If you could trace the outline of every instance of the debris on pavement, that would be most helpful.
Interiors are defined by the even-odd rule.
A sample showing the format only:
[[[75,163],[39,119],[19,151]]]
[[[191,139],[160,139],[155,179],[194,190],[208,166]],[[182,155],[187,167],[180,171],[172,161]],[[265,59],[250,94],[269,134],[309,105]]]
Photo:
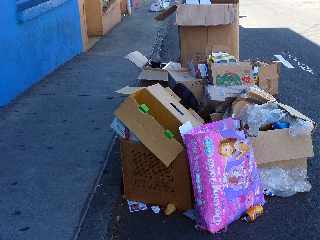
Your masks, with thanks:
[[[307,161],[314,156],[312,136],[317,123],[295,109],[278,101],[280,70],[279,62],[267,60],[239,60],[239,35],[238,1],[228,0],[210,5],[208,1],[189,1],[185,4],[177,4],[161,13],[158,18],[162,20],[176,11],[176,20],[179,27],[181,55],[180,62],[163,63],[149,59],[136,50],[125,57],[141,68],[138,88],[125,87],[117,92],[129,95],[116,110],[112,127],[120,139],[120,143],[123,177],[124,197],[138,202],[128,203],[130,211],[143,210],[147,207],[139,202],[150,204],[153,212],[158,215],[162,208],[164,214],[169,216],[175,212],[181,213],[194,221],[200,229],[215,233],[226,230],[229,224],[240,219],[250,223],[263,214],[264,196],[275,196],[288,197],[300,192],[308,192],[311,188],[307,175]],[[202,6],[197,8],[192,2]],[[195,32],[199,38],[194,38]]]
[[[161,210],[159,206],[151,206],[151,210],[156,214],[159,214]]]
[[[147,210],[148,208],[146,204],[142,202],[133,201],[129,200],[127,200],[128,205],[129,209],[129,211],[130,213],[142,211]]]
[[[169,203],[165,209],[164,213],[166,213],[164,214],[168,216],[172,214],[176,211],[176,206],[174,204],[170,203]]]

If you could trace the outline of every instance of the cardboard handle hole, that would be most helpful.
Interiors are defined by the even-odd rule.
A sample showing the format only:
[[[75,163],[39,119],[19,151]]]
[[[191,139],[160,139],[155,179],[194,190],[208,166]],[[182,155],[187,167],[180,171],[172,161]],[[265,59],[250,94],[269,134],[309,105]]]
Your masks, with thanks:
[[[174,109],[175,107],[175,109],[179,114],[184,115],[184,113],[180,110],[179,109],[175,104],[171,103],[170,104]]]

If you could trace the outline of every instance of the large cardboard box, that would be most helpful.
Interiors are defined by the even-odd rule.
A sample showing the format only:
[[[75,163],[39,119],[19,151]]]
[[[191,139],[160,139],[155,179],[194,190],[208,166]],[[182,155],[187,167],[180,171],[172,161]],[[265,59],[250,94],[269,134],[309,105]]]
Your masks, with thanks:
[[[123,167],[123,172],[124,194],[127,199],[143,202],[156,205],[165,206],[169,203],[174,204],[178,210],[182,211],[191,209],[193,206],[193,194],[189,170],[189,166],[185,151],[180,152],[169,168],[167,167],[148,149],[142,143],[135,143],[125,140],[121,140],[120,144],[121,150],[121,156]]]
[[[203,123],[203,119],[195,112],[187,109],[179,103],[179,99],[173,92],[164,88],[159,84],[158,84],[142,89],[129,96],[119,107],[115,112],[115,114],[138,138],[165,166],[169,166],[183,150],[183,142],[179,132],[179,127],[186,122],[189,121],[195,126],[199,126]],[[147,106],[149,111],[143,111],[140,106]],[[172,133],[172,137],[168,137],[168,133]]]
[[[121,22],[121,13],[120,4],[121,0],[111,0],[109,5],[107,9],[104,9],[103,5],[101,0],[85,0],[87,26],[88,35],[91,37],[102,36],[109,32],[116,25]]]
[[[187,66],[188,62],[196,55],[201,55],[205,56],[210,52],[218,52],[220,51],[227,52],[239,59],[239,4],[231,0],[229,1],[222,1],[223,5],[218,1],[210,5],[188,5],[184,4],[178,5],[176,15],[176,22],[179,28],[181,62],[182,66]]]

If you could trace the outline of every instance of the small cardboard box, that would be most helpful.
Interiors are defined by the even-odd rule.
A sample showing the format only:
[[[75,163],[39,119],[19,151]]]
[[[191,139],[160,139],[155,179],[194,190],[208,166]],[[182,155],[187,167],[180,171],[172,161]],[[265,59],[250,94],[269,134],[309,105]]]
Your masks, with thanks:
[[[279,91],[278,89],[280,74],[280,63],[270,63],[262,62],[264,63],[260,63],[258,77],[258,86],[272,95],[278,95]]]
[[[204,55],[209,51],[217,52],[221,51],[229,53],[239,59],[239,6],[237,2],[231,0],[229,1],[223,1],[222,5],[219,1],[213,1],[216,3],[209,5],[188,5],[184,4],[178,5],[176,15],[176,23],[179,27],[181,59],[180,57],[182,66],[187,66],[192,57],[198,55]]]
[[[189,169],[189,166],[185,151],[180,152],[169,168],[162,164],[161,160],[156,157],[150,150],[140,143],[135,143],[125,140],[121,140],[120,144],[121,150],[121,155],[123,167],[124,196],[128,199],[156,205],[165,206],[169,203],[173,203],[179,211],[183,211],[191,209],[193,206],[193,194]]]
[[[163,88],[159,83],[136,92],[129,96],[119,107],[115,112],[115,114],[138,138],[165,166],[169,166],[183,150],[182,139],[179,132],[179,127],[186,122],[189,121],[195,126],[201,125],[204,121],[193,111],[187,109],[180,104],[179,99],[173,92]],[[142,104],[147,107],[149,111],[142,111],[141,108]],[[173,136],[168,137],[168,132]]]
[[[193,94],[200,104],[201,100],[202,101],[204,94],[204,80],[202,79],[198,79],[192,76],[189,71],[185,70],[179,71],[168,70],[169,76],[169,86],[172,90],[179,83],[184,84]]]
[[[255,82],[251,75],[252,67],[251,63],[249,62],[239,62],[237,63],[227,63],[211,64],[211,70],[212,74],[213,84],[219,86],[230,86],[245,85],[247,86],[256,84],[255,83]]]
[[[142,70],[140,74],[137,79],[139,80],[140,86],[142,86],[146,87],[158,83],[165,87],[168,86],[168,72],[165,70],[158,68],[152,68],[148,66],[149,60],[143,54],[138,51],[134,51],[134,52],[129,53],[125,58],[129,60]]]

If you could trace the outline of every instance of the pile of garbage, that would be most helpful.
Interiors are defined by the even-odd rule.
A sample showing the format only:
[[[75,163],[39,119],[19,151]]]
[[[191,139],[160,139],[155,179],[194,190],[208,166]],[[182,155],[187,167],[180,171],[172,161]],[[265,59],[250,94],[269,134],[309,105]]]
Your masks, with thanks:
[[[307,160],[313,156],[312,134],[316,124],[309,118],[293,108],[277,100],[280,71],[280,63],[270,61],[240,61],[239,57],[224,51],[206,51],[202,54],[191,54],[195,45],[191,45],[187,55],[182,54],[180,63],[175,62],[163,63],[151,61],[139,52],[131,52],[125,57],[142,69],[139,77],[140,87],[125,87],[117,92],[128,96],[115,111],[115,118],[111,126],[119,137],[120,141],[123,175],[124,195],[127,199],[131,212],[148,209],[146,204],[152,205],[152,210],[158,214],[162,209],[167,216],[178,210],[195,220],[200,229],[215,233],[224,229],[235,220],[241,219],[247,222],[252,222],[263,213],[263,206],[265,202],[265,195],[272,196],[288,197],[300,192],[308,192],[312,188],[307,179]],[[178,5],[177,14],[183,14],[180,10]],[[216,23],[219,19],[208,19]],[[214,29],[216,24],[208,26]],[[223,4],[217,9],[221,11]],[[233,22],[227,22],[233,27]]]

